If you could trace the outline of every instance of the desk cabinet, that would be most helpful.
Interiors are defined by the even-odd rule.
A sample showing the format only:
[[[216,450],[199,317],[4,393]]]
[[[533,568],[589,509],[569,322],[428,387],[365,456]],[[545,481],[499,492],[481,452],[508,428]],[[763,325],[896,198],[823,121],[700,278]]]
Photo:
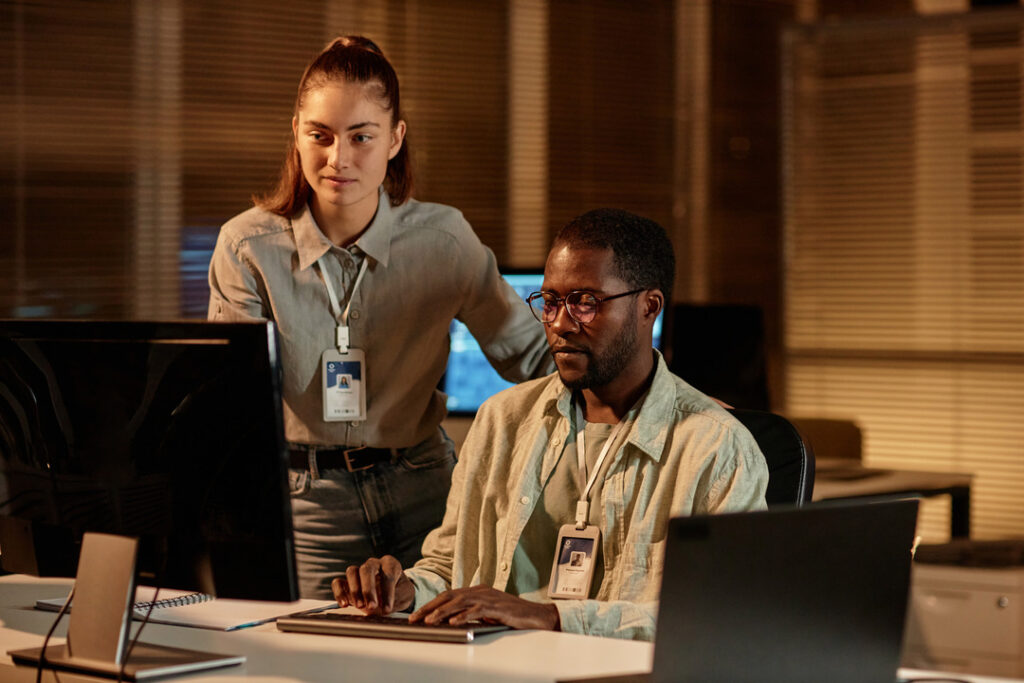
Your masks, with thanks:
[[[908,667],[1011,677],[1024,677],[1024,568],[988,569],[953,566],[914,564],[902,660],[902,665]]]

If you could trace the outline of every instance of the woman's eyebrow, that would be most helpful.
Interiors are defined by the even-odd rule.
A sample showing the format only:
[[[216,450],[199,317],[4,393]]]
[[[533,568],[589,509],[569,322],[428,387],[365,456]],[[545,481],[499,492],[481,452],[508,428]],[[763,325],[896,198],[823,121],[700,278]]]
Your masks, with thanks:
[[[349,131],[365,127],[375,127],[380,128],[380,124],[372,121],[367,121],[349,125],[345,131]],[[304,125],[328,131],[332,129],[327,124],[314,120],[305,120]]]

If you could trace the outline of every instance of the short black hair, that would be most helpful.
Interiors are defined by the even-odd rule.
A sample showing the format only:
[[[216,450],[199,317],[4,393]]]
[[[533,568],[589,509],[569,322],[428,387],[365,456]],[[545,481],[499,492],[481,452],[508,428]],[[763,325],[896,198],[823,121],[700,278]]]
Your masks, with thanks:
[[[567,245],[573,248],[581,247],[603,249],[612,248],[619,277],[634,288],[660,289],[666,300],[671,300],[675,269],[675,260],[673,247],[663,227],[655,221],[624,210],[608,208],[599,208],[587,212],[573,219],[556,236],[553,246]]]

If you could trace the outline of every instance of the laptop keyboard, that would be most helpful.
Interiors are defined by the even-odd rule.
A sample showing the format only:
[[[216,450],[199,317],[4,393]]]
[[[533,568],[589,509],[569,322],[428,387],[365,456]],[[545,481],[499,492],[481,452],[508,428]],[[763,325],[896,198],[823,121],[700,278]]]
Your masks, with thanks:
[[[505,630],[509,627],[498,624],[489,624],[481,622],[470,622],[466,624],[456,625],[445,623],[408,622],[407,617],[402,617],[329,612],[322,612],[302,615],[301,619],[321,620],[325,621],[358,624],[376,624],[394,627],[403,627],[411,629],[435,629],[443,631],[469,631],[473,630],[481,632]]]
[[[317,619],[321,620],[354,623],[367,623],[394,626],[398,625],[415,627],[464,630],[473,626],[475,624],[455,625],[444,623],[427,624],[423,622],[409,623],[406,617],[400,617],[373,615],[361,615],[345,613],[327,612],[303,615],[303,619]]]
[[[284,631],[339,635],[391,638],[445,642],[471,643],[477,635],[507,630],[508,626],[476,622],[458,626],[445,623],[437,624],[409,623],[406,617],[385,616],[332,612],[295,615],[276,620],[278,629]]]

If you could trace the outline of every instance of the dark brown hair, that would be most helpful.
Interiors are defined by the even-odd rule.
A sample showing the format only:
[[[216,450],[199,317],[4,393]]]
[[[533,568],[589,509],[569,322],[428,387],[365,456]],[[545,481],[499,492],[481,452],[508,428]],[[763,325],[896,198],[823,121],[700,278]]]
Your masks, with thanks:
[[[332,41],[307,67],[300,81],[294,111],[296,117],[309,92],[332,81],[343,79],[352,83],[371,84],[376,97],[391,114],[392,128],[401,118],[399,84],[396,72],[376,44],[363,36],[342,36]],[[254,196],[253,200],[256,205],[281,216],[290,217],[308,202],[311,189],[303,174],[299,154],[292,135],[281,174],[275,188],[266,194]],[[384,185],[392,204],[396,206],[405,202],[411,194],[413,181],[411,164],[409,159],[408,135],[396,156],[388,162]]]

